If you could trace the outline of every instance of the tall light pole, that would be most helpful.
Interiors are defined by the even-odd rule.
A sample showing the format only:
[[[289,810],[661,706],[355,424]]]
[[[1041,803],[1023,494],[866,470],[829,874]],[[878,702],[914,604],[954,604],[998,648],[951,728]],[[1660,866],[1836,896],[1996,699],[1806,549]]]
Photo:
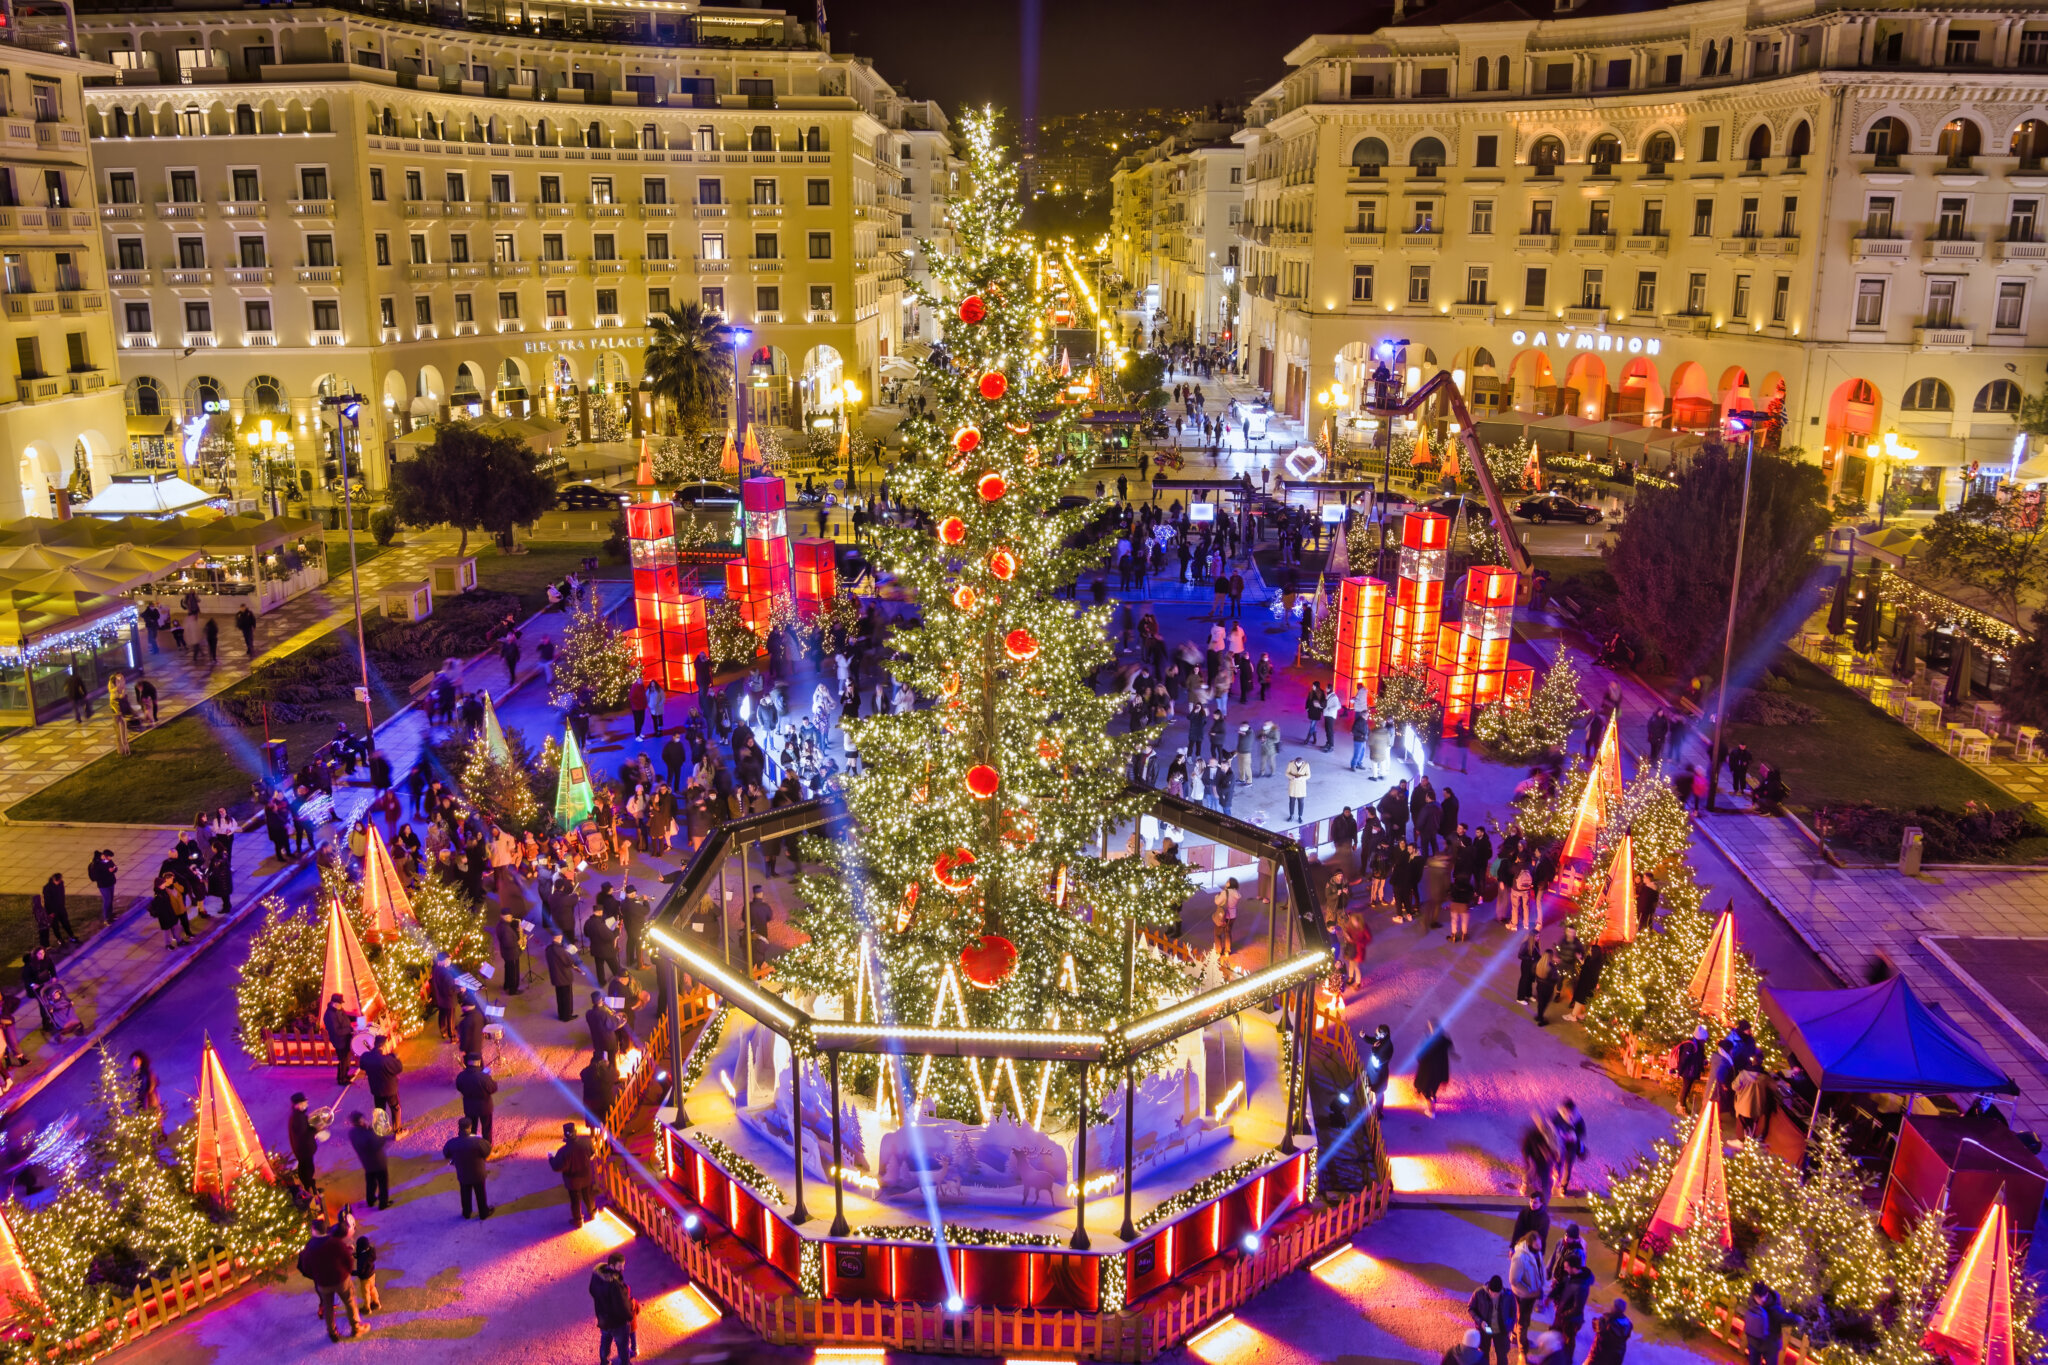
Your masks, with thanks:
[[[1715,811],[1718,788],[1721,746],[1726,707],[1727,682],[1732,660],[1732,640],[1738,605],[1745,546],[1755,443],[1755,424],[1766,415],[1752,410],[1729,414],[1730,419],[1740,423],[1747,436],[1743,485],[1729,606],[1724,637],[1723,663],[1719,683],[1712,742],[1709,754],[1708,810]]]
[[[751,332],[744,327],[729,326],[727,330],[732,341],[733,414],[735,441],[744,443],[744,436],[741,411],[741,354],[750,338]]]
[[[366,718],[366,742],[373,747],[375,726],[364,629],[359,570],[352,515],[352,493],[349,466],[349,451],[352,432],[359,446],[359,417],[362,401],[359,395],[350,393],[321,399],[322,405],[336,411],[338,420],[335,433],[344,501],[344,527],[349,549],[351,584],[359,657],[361,684],[359,691]]]

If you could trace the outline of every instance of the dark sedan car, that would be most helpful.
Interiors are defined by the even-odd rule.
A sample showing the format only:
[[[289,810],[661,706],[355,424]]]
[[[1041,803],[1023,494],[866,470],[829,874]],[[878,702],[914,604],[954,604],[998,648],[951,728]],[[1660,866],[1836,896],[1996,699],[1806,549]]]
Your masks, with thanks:
[[[619,494],[588,483],[567,485],[557,490],[556,507],[562,510],[583,511],[616,510],[625,504],[626,498]]]
[[[671,499],[678,505],[705,511],[728,510],[740,505],[741,495],[738,489],[729,485],[707,481],[682,484],[675,489]]]
[[[1600,509],[1574,501],[1555,491],[1541,493],[1525,499],[1516,507],[1516,515],[1524,519],[1540,523],[1555,521],[1595,524],[1603,520]]]
[[[1462,510],[1469,522],[1482,525],[1491,525],[1492,515],[1483,497],[1475,494],[1455,494],[1435,498],[1423,504],[1423,509],[1455,520]]]

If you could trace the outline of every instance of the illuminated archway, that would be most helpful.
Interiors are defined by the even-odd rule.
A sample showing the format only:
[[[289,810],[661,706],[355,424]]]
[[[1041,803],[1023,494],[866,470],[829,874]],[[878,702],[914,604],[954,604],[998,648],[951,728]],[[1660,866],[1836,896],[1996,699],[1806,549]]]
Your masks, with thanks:
[[[1670,408],[1673,428],[1677,430],[1708,430],[1715,427],[1718,420],[1717,403],[1702,366],[1696,362],[1685,362],[1674,370],[1671,382]]]
[[[1559,394],[1560,411],[1591,420],[1605,420],[1608,392],[1607,367],[1594,353],[1580,353],[1574,357],[1567,370],[1563,392]],[[1570,407],[1565,407],[1568,392]]]
[[[1837,470],[1839,492],[1855,497],[1869,497],[1870,463],[1862,454],[1883,419],[1882,393],[1866,379],[1856,378],[1841,382],[1830,395],[1824,429],[1824,464],[1832,460]]]
[[[1530,349],[1517,354],[1510,363],[1509,378],[1512,388],[1512,406],[1515,411],[1530,413],[1539,412],[1539,405],[1547,405],[1554,397],[1555,378],[1549,358],[1541,349]]]
[[[1620,420],[1635,420],[1647,426],[1659,425],[1665,410],[1665,393],[1655,363],[1646,357],[1636,357],[1625,366],[1619,377],[1612,416]]]

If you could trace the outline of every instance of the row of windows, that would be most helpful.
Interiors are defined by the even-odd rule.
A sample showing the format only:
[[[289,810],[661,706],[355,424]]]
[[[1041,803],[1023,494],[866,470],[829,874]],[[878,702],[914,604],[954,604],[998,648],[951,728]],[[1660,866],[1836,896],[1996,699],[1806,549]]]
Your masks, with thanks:
[[[271,266],[267,237],[257,233],[236,237],[234,265],[248,270]],[[201,270],[209,268],[205,237],[182,234],[175,239],[177,270]],[[148,270],[143,238],[125,237],[116,239],[115,268],[124,271]],[[309,267],[331,267],[337,264],[332,234],[306,234],[304,264]],[[439,263],[464,264],[484,258],[472,256],[471,239],[468,233],[452,233]],[[711,261],[729,260],[726,233],[701,233],[697,239],[699,260]],[[835,259],[833,233],[812,232],[805,234],[805,257],[815,262]],[[521,260],[516,233],[494,233],[490,248],[492,261],[510,263]],[[753,233],[753,260],[783,260],[779,232]],[[618,235],[606,232],[592,233],[590,259],[599,261],[620,260]],[[643,258],[653,261],[671,260],[671,234],[649,231],[643,241]],[[415,233],[408,236],[408,265],[435,264],[428,233]],[[545,232],[541,239],[541,261],[568,261],[565,234]],[[378,233],[373,236],[374,262],[379,266],[394,265],[390,234]]]
[[[242,322],[247,332],[268,334],[276,330],[272,300],[242,300]],[[209,301],[186,301],[179,315],[186,333],[213,333],[216,311]],[[340,301],[315,298],[310,304],[310,325],[314,332],[337,332],[342,329]],[[123,319],[127,333],[144,336],[154,332],[155,307],[146,301],[125,303]],[[784,291],[781,286],[763,285],[753,288],[754,310],[765,314],[782,311]],[[832,313],[836,295],[833,285],[810,285],[806,295],[810,312]],[[619,289],[601,288],[594,291],[594,313],[601,317],[621,317]],[[551,289],[543,295],[544,316],[551,321],[569,318],[568,291]],[[516,290],[496,294],[497,321],[521,321],[521,300]],[[423,327],[436,325],[435,299],[418,294],[412,298],[412,324]],[[475,323],[477,298],[468,292],[454,295],[451,322]],[[702,289],[701,300],[705,309],[723,315],[727,305],[727,291],[719,285]],[[646,312],[653,315],[670,309],[673,294],[665,287],[648,288]],[[380,326],[394,329],[399,326],[399,300],[390,296],[378,300]]]
[[[1959,325],[1962,276],[1929,276],[1921,326],[1946,330]],[[1997,280],[1991,326],[1995,332],[2018,332],[2025,328],[2029,285],[2024,280]],[[1858,280],[1854,325],[1858,328],[1884,327],[1890,281],[1882,276]],[[1618,307],[1619,300],[1609,296],[1609,271],[1601,266],[1581,270],[1577,299],[1563,299],[1564,306],[1599,309]],[[1533,265],[1524,269],[1521,305],[1532,310],[1560,304],[1551,294],[1553,269]],[[1748,272],[1734,275],[1728,302],[1728,318],[1747,322],[1756,317],[1758,280]],[[1434,302],[1435,267],[1424,263],[1407,266],[1405,303],[1425,306]],[[1493,304],[1494,267],[1483,265],[1467,266],[1462,303],[1479,305]],[[1635,274],[1632,311],[1655,316],[1659,307],[1660,274],[1655,270],[1641,270]],[[1708,272],[1694,271],[1686,274],[1683,315],[1706,316],[1710,311]],[[1790,321],[1793,276],[1780,273],[1771,278],[1768,320],[1778,325]],[[1357,263],[1352,268],[1351,300],[1362,305],[1376,302],[1377,266]],[[1295,279],[1289,278],[1289,291],[1297,292]]]
[[[1799,196],[1785,195],[1769,208],[1762,196],[1744,196],[1735,219],[1735,236],[1756,238],[1773,225],[1781,238],[1797,236]],[[1587,200],[1584,227],[1573,226],[1569,230],[1605,236],[1617,230],[1612,199]],[[1555,198],[1529,199],[1526,234],[1551,235],[1560,231]],[[1409,218],[1401,229],[1419,234],[1441,231],[1437,200],[1415,199],[1409,202]],[[1382,199],[1354,199],[1351,232],[1368,233],[1381,231]],[[1473,235],[1491,235],[1496,229],[1496,199],[1471,200],[1467,231]],[[1653,199],[1643,202],[1638,236],[1664,236],[1667,231],[1664,199]],[[1715,236],[1716,200],[1701,197],[1693,202],[1692,236]]]
[[[1954,397],[1950,386],[1942,380],[1929,377],[1915,382],[1907,388],[1901,408],[1906,411],[1949,412],[1954,411]],[[2016,381],[2001,378],[1984,385],[1978,392],[1972,406],[1973,412],[1986,413],[2016,414],[2021,406],[2022,390]]]
[[[197,169],[173,169],[166,174],[171,203],[200,203],[200,181]],[[254,168],[236,168],[229,170],[230,198],[238,202],[257,202],[263,198],[260,172]],[[302,200],[325,200],[331,197],[327,167],[298,167],[298,186]],[[135,171],[114,171],[108,175],[108,203],[138,204],[138,179]],[[780,180],[775,177],[752,177],[747,204],[770,206],[782,204]],[[587,204],[619,204],[617,180],[612,176],[591,176]],[[471,178],[467,172],[445,172],[441,186],[448,203],[468,203]],[[726,204],[724,178],[697,177],[695,204],[704,205]],[[651,205],[670,204],[668,177],[650,176],[641,179],[641,203]],[[806,178],[803,203],[811,207],[826,207],[832,204],[831,180]],[[514,177],[510,174],[489,175],[489,203],[514,203]],[[564,203],[562,175],[545,174],[538,177],[539,203]],[[425,201],[427,173],[417,170],[402,171],[405,202]],[[370,199],[381,202],[387,199],[385,169],[370,168]],[[61,184],[61,172],[46,173]]]

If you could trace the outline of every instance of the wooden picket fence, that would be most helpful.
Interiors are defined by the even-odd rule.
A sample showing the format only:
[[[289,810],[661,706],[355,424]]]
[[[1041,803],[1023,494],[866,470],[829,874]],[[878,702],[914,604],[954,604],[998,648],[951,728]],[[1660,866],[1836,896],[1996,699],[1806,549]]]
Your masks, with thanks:
[[[336,1058],[332,1045],[323,1032],[316,1028],[300,1031],[263,1029],[261,1035],[268,1065],[334,1067]]]
[[[206,1260],[179,1270],[162,1279],[145,1281],[103,1324],[67,1341],[38,1349],[46,1352],[42,1358],[78,1365],[94,1360],[200,1310],[256,1280],[288,1266],[297,1253],[294,1247],[283,1242],[255,1256],[228,1257],[215,1250]]]
[[[1746,1352],[1742,1312],[1721,1304],[1712,1304],[1709,1309],[1708,1330],[1712,1336],[1739,1352]],[[1617,1258],[1616,1279],[1639,1277],[1653,1281],[1659,1276],[1655,1265],[1637,1246],[1621,1251]],[[1788,1332],[1784,1336],[1777,1365],[1810,1365],[1817,1359],[1809,1336]]]
[[[601,1186],[608,1204],[666,1250],[703,1290],[716,1296],[757,1335],[774,1345],[874,1345],[933,1354],[998,1356],[1030,1350],[1116,1362],[1148,1361],[1293,1272],[1310,1259],[1386,1214],[1391,1185],[1381,1181],[1333,1205],[1300,1210],[1274,1227],[1255,1255],[1220,1257],[1185,1280],[1166,1287],[1136,1307],[1112,1313],[978,1307],[951,1314],[936,1306],[887,1302],[821,1300],[758,1288],[720,1249],[684,1234],[681,1204],[640,1177],[627,1163],[607,1160],[601,1166]]]

